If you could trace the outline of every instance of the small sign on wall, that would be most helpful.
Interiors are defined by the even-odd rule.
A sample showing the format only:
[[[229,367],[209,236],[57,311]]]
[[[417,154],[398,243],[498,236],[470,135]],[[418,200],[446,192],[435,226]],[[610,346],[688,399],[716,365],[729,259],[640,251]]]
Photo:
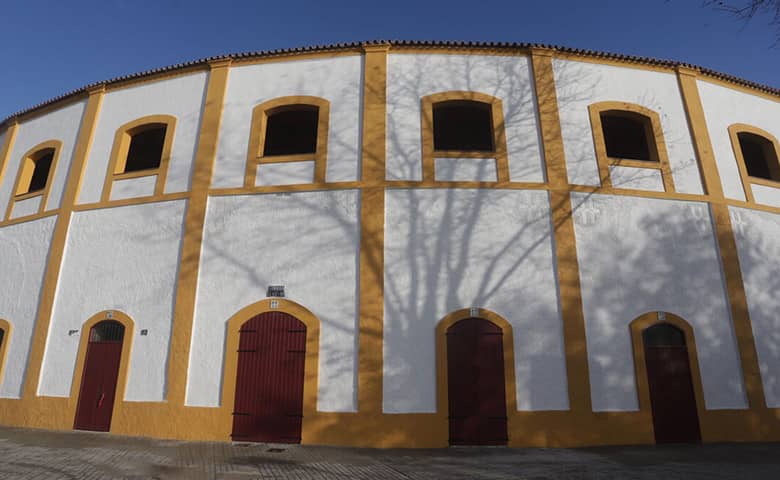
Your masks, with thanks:
[[[267,297],[277,297],[284,298],[285,296],[285,287],[282,285],[272,285],[267,287]]]

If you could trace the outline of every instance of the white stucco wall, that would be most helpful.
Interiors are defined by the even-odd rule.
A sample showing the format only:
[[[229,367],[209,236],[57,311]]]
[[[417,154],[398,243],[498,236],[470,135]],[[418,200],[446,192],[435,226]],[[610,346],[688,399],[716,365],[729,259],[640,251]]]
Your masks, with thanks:
[[[119,310],[132,318],[135,330],[132,338],[126,337],[125,341],[131,341],[131,355],[125,401],[163,401],[165,394],[168,349],[171,333],[175,286],[177,276],[185,201],[167,202],[79,212],[74,213],[69,230],[47,342],[38,394],[44,396],[69,396],[82,326],[90,317],[104,310]],[[140,329],[148,329],[148,336],[140,336]],[[68,335],[69,330],[78,330],[78,334]]]
[[[149,176],[113,181],[110,196],[110,200],[116,200],[143,197],[153,195],[157,181],[157,175]]]
[[[214,187],[242,187],[246,165],[253,108],[259,104],[282,96],[314,96],[324,98],[330,102],[330,113],[327,154],[326,182],[351,181],[359,178],[360,130],[362,123],[362,56],[357,55],[322,59],[295,60],[235,67],[231,69],[228,81],[213,180]]]
[[[672,73],[653,72],[648,70],[555,59],[553,63],[562,133],[570,183],[574,184],[599,186],[600,182],[588,109],[590,104],[606,101],[620,101],[634,103],[650,109],[659,114],[675,187],[678,192],[697,194],[703,193],[694,150],[676,75]]]
[[[11,214],[11,218],[18,218],[34,214],[39,212],[40,205],[42,201],[42,196],[35,197],[22,200],[15,202]]]
[[[708,206],[703,203],[574,193],[572,197],[587,339],[593,409],[597,411],[630,411],[638,409],[629,323],[645,312],[660,311],[676,314],[688,322],[694,330],[706,409],[747,408],[738,352],[724,285],[716,239]]]
[[[389,54],[388,59],[387,86],[387,178],[394,180],[422,180],[421,131],[421,98],[430,94],[448,91],[471,91],[487,94],[502,100],[510,173],[510,180],[521,182],[544,182],[544,171],[541,154],[535,94],[529,58],[521,56],[494,56],[427,54]]]
[[[757,127],[768,132],[776,138],[780,139],[780,101],[773,101],[763,97],[728,88],[705,81],[698,81],[697,83],[713,150],[726,197],[745,201],[745,196],[729,133],[727,128],[737,122]],[[780,190],[775,189],[774,195],[768,189],[754,188],[757,202],[780,206]]]
[[[62,142],[62,146],[56,166],[50,173],[52,181],[46,210],[59,208],[77,137],[86,102],[80,101],[34,118],[19,125],[13,149],[10,153],[0,188],[0,212],[4,212],[13,193],[13,189],[21,164],[22,156],[38,144],[51,140],[58,140]]]
[[[661,171],[656,169],[628,167],[620,166],[610,166],[610,177],[612,185],[617,188],[644,190],[660,192],[665,192]]]
[[[497,182],[497,163],[495,158],[487,158],[483,159],[475,158],[435,158],[434,166],[435,170],[435,179],[446,181],[474,181]]]
[[[300,161],[298,162],[291,162],[260,164],[257,166],[256,179],[255,183],[257,186],[286,185],[310,183],[314,182],[314,174],[316,165],[314,161]]]
[[[459,309],[471,307],[486,308],[504,317],[513,327],[518,409],[523,410],[551,410],[568,409],[568,399],[561,316],[559,310],[551,233],[551,219],[548,193],[540,191],[499,190],[389,190],[386,196],[384,341],[384,385],[383,410],[390,413],[436,412],[435,326],[445,315]]]
[[[268,285],[284,285],[287,298],[309,309],[320,321],[319,380],[317,406],[320,411],[356,411],[356,371],[358,307],[357,286],[360,236],[359,227],[359,192],[354,190],[212,197],[209,201],[205,228],[187,385],[186,404],[194,406],[219,406],[225,353],[226,322],[240,309],[264,299]]]
[[[770,213],[730,207],[730,213],[735,233],[740,265],[746,293],[749,311],[767,404],[771,408],[780,408],[780,315],[780,299],[777,294],[780,268],[780,216]]]
[[[94,138],[85,171],[79,199],[79,203],[90,203],[99,201],[103,187],[116,131],[123,125],[144,116],[162,114],[176,117],[175,131],[164,193],[188,191],[190,184],[191,171],[197,144],[202,106],[208,73],[200,72],[107,92],[104,97],[94,133]]]
[[[51,238],[56,218],[48,217],[37,220],[0,228],[0,307],[0,317],[11,324],[12,332],[4,341],[10,341],[7,350],[0,392],[1,398],[21,398],[25,373],[35,324]]]

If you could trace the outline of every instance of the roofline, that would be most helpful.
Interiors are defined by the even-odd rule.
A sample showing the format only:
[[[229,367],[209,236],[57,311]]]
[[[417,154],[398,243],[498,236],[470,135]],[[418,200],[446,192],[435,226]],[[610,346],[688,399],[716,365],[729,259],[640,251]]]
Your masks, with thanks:
[[[386,45],[390,47],[437,48],[466,49],[472,48],[511,51],[537,49],[553,51],[571,55],[671,68],[688,68],[699,72],[704,75],[769,94],[780,98],[780,88],[770,86],[688,63],[648,57],[621,54],[538,43],[462,41],[425,41],[403,40],[373,40],[362,42],[353,42],[238,53],[207,57],[112,78],[104,81],[94,82],[14,113],[0,120],[0,130],[16,119],[57,103],[86,93],[95,88],[106,87],[151,76],[207,65],[212,62],[222,60],[240,60],[260,58],[293,56],[307,53],[334,52],[359,49],[374,45]]]

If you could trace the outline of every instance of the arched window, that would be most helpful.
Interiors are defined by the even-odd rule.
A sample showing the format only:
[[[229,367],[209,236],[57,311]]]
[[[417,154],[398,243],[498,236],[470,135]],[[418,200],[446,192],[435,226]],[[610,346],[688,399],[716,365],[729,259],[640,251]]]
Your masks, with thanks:
[[[167,166],[170,159],[176,121],[175,117],[168,115],[152,115],[137,119],[122,126],[116,132],[101,200],[110,201],[112,189],[115,182],[128,182],[135,181],[144,182],[141,177],[156,177],[145,181],[150,184],[147,196],[154,196],[163,194],[167,172]]]
[[[274,99],[256,106],[253,113],[245,177],[245,187],[253,187],[259,185],[302,183],[322,183],[326,181],[327,144],[329,120],[329,102],[322,98],[307,96],[291,96]]]
[[[22,157],[14,189],[14,195],[8,205],[5,218],[18,217],[44,212],[46,208],[51,184],[62,143],[56,140],[51,140],[37,145],[25,153]]]
[[[433,181],[438,179],[453,180],[509,181],[502,102],[497,98],[477,92],[454,91],[434,94],[422,98],[422,159],[423,181]],[[444,165],[459,161],[462,168],[470,163],[486,167],[485,172],[477,174],[476,178],[454,178],[447,174]]]
[[[595,150],[601,179],[603,187],[612,187],[611,169],[616,168],[641,169],[654,169],[659,171],[664,190],[668,192],[675,191],[662,131],[659,115],[654,111],[639,105],[623,102],[606,101],[590,105],[589,109]]]
[[[752,185],[762,185],[776,188],[780,187],[780,143],[775,136],[766,131],[751,125],[741,124],[734,124],[728,128],[734,154],[740,172],[747,202],[755,202]]]
[[[685,346],[685,334],[678,328],[672,325],[665,323],[659,323],[644,330],[642,334],[645,347],[646,346]]]

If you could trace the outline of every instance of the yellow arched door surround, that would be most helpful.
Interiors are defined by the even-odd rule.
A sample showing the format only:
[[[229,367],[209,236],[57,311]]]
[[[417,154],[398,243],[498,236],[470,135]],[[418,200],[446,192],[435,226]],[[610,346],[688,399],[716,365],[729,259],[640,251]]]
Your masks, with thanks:
[[[124,331],[115,398],[112,415],[112,419],[120,417],[122,413],[128,376],[134,329],[134,322],[130,317],[121,311],[113,310],[106,310],[92,316],[83,324],[80,334],[79,345],[71,389],[68,416],[71,420],[75,418],[76,410],[81,389],[82,379],[91,329],[100,322],[108,320],[115,321],[123,325]],[[112,420],[112,431],[114,426]]]
[[[704,430],[704,421],[706,413],[703,390],[693,327],[679,316],[665,312],[648,312],[634,319],[630,324],[631,335],[634,358],[637,392],[640,411],[652,417],[651,403],[643,337],[643,332],[654,325],[663,324],[673,325],[684,333],[692,380],[697,413],[702,431]]]
[[[511,325],[501,316],[491,311],[481,308],[466,308],[452,312],[440,320],[436,327],[436,375],[437,413],[442,423],[441,435],[445,435],[442,443],[447,444],[449,405],[447,347],[446,333],[449,328],[459,321],[469,318],[479,318],[489,321],[500,328],[502,332],[504,359],[504,373],[507,419],[508,442],[511,446],[513,439],[513,414],[517,411],[514,361],[513,334]]]
[[[228,439],[232,423],[231,412],[235,402],[238,360],[239,332],[242,325],[253,317],[266,312],[275,311],[286,313],[306,324],[306,350],[304,364],[303,417],[301,436],[301,443],[311,443],[315,433],[312,422],[307,422],[307,418],[316,417],[318,382],[318,372],[320,321],[314,314],[304,307],[293,301],[281,298],[264,299],[240,310],[229,319],[226,326],[227,330],[225,349],[224,366],[221,397],[221,407],[227,413],[223,417]]]

